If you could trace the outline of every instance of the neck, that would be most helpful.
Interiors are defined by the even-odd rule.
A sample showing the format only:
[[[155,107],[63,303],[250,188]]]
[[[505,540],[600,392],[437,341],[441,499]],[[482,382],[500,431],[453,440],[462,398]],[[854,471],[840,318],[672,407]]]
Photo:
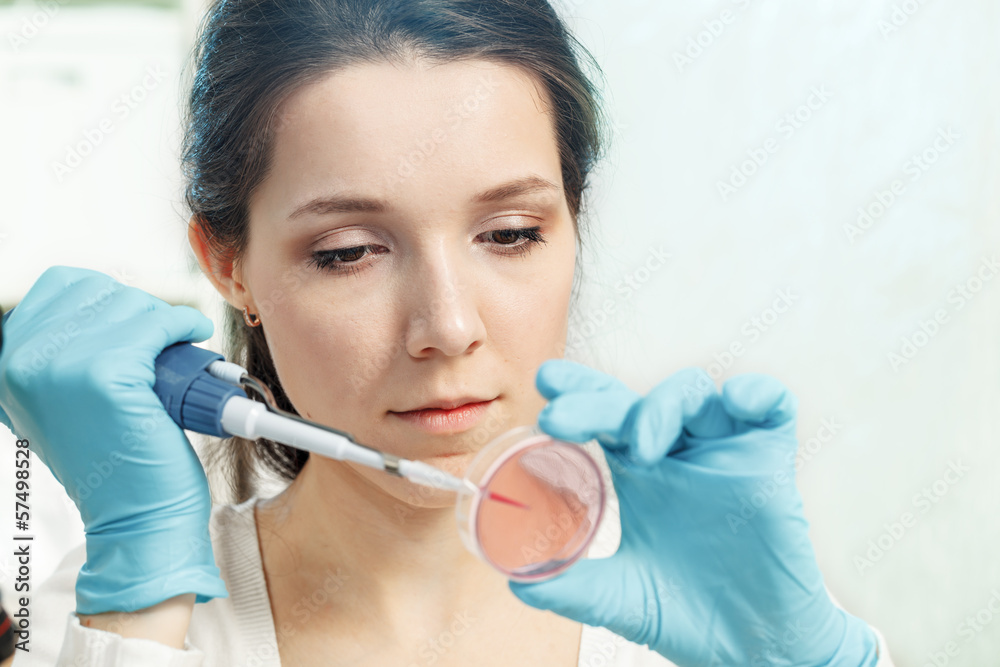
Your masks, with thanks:
[[[505,578],[469,552],[462,543],[456,524],[453,492],[435,491],[430,495],[406,496],[411,483],[400,479],[390,479],[399,498],[371,481],[348,464],[312,455],[294,482],[282,494],[258,504],[258,524],[269,583],[276,580],[305,596],[336,581],[337,592],[329,613],[350,610],[357,620],[357,610],[364,610],[384,626],[388,624],[403,628],[446,620],[456,613],[472,610],[485,614],[487,609],[510,609],[520,604],[510,592]],[[423,499],[417,504],[398,499],[407,497]]]

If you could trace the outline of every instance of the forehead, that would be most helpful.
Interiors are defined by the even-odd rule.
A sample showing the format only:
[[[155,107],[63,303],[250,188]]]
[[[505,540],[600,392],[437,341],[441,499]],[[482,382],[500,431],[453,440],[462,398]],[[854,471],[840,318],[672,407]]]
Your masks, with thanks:
[[[403,65],[365,63],[334,71],[321,80],[301,86],[286,99],[279,110],[270,174],[262,188],[264,195],[280,195],[283,210],[271,212],[287,216],[295,200],[326,194],[332,189],[348,189],[386,198],[408,196],[417,198],[446,193],[453,197],[532,172],[562,183],[559,156],[549,99],[534,78],[517,67],[480,60],[434,64],[415,62]]]

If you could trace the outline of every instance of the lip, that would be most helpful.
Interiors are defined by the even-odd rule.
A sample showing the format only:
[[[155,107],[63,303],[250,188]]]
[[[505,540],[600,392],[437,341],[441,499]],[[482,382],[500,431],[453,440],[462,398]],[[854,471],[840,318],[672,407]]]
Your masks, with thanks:
[[[429,433],[439,434],[458,433],[468,429],[478,423],[495,399],[469,403],[450,409],[431,408],[404,412],[389,412],[394,416],[413,426]]]
[[[406,411],[399,412],[414,412],[422,410],[436,409],[445,410],[451,410],[469,404],[481,402],[485,402],[493,399],[485,399],[475,396],[466,395],[450,399],[446,399],[431,403]]]

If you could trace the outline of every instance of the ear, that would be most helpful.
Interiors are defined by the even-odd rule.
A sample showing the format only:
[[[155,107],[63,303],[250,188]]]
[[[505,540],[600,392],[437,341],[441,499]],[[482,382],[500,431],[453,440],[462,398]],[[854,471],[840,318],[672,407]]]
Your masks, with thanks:
[[[188,232],[188,239],[194,254],[204,274],[228,303],[239,310],[248,305],[251,312],[257,312],[251,295],[244,285],[238,269],[234,264],[232,256],[228,254],[224,255],[214,251],[209,243],[207,229],[198,215],[194,214],[189,221]]]

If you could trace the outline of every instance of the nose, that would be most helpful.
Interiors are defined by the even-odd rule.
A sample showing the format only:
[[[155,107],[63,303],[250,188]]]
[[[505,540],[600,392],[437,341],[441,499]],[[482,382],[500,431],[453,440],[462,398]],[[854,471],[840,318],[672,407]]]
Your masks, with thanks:
[[[407,314],[406,349],[412,358],[428,358],[437,354],[456,356],[470,352],[485,344],[486,328],[480,313],[480,292],[474,280],[475,267],[453,255],[441,244],[434,253],[424,255],[424,259],[415,263],[407,291]]]

